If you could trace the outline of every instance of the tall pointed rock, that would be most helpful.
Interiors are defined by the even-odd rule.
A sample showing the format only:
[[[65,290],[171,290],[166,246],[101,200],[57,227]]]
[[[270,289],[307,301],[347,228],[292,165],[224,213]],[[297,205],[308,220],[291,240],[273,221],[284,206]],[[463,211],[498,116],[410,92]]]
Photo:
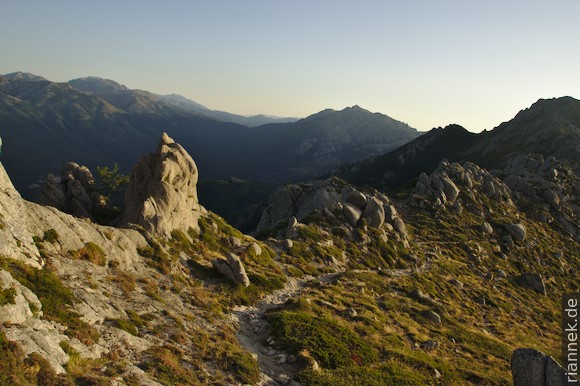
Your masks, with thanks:
[[[124,217],[124,223],[130,223],[139,225],[152,234],[164,237],[169,237],[172,230],[177,229],[186,231],[190,228],[198,230],[198,219],[205,210],[198,202],[197,191],[198,171],[195,163],[191,157],[184,149],[165,133],[163,133],[156,152],[142,157],[133,170],[131,176],[131,181],[128,187],[125,198],[126,207]]]

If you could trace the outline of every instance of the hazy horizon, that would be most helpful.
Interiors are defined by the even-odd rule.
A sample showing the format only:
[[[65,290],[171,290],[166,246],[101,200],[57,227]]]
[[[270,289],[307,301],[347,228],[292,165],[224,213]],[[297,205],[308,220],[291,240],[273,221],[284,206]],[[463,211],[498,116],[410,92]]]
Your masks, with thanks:
[[[132,89],[141,89],[160,94],[180,94],[211,109],[246,115],[262,114],[289,117],[305,117],[327,108],[338,110],[354,105],[390,116],[422,131],[455,123],[475,132],[493,128],[541,98],[580,96],[580,77],[576,74],[580,53],[575,48],[580,29],[575,19],[580,12],[580,2],[574,1],[467,4],[457,1],[446,1],[435,4],[416,2],[402,4],[376,1],[351,2],[339,1],[276,3],[252,0],[243,3],[220,1],[210,3],[174,1],[160,4],[108,1],[84,4],[71,1],[60,1],[48,3],[22,2],[6,4],[0,17],[0,48],[3,55],[0,73],[29,72],[59,82],[87,76],[96,76],[116,81]]]

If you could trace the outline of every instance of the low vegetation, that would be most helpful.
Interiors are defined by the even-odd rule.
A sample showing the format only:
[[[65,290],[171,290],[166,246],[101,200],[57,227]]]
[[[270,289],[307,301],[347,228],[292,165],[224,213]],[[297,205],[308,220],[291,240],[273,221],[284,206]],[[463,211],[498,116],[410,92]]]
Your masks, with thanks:
[[[104,251],[96,244],[92,242],[87,242],[84,247],[76,251],[69,251],[70,257],[74,259],[80,259],[88,261],[96,265],[101,266],[105,266],[107,262],[106,255]]]
[[[58,322],[68,327],[65,332],[69,337],[74,337],[87,344],[94,344],[98,339],[99,335],[96,329],[82,320],[79,314],[72,309],[72,305],[77,300],[71,290],[63,284],[59,277],[52,271],[48,268],[40,269],[36,269],[18,261],[4,258],[0,258],[0,267],[5,270],[11,273],[13,277],[36,294],[42,304],[42,308],[45,318]]]
[[[11,287],[7,287],[9,288],[1,289],[0,287],[0,306],[2,306],[10,304],[15,304],[15,297],[17,293],[16,292],[15,288]],[[0,285],[2,284],[0,281]]]
[[[8,340],[3,332],[0,331],[0,363],[0,385],[17,385],[22,386],[45,385],[72,385],[65,376],[59,376],[58,377],[46,359],[36,353],[26,356],[19,344]]]

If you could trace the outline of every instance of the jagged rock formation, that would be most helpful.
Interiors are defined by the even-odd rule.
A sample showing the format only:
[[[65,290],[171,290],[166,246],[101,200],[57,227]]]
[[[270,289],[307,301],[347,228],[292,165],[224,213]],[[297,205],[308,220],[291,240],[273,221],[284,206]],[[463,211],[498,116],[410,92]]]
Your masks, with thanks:
[[[74,162],[68,162],[62,166],[60,177],[56,177],[52,174],[48,175],[41,189],[37,194],[35,201],[42,205],[54,207],[63,212],[71,214],[77,217],[83,217],[92,219],[95,212],[99,208],[103,206],[99,196],[96,191],[95,180],[90,170],[85,166],[80,166]]]
[[[522,209],[541,220],[550,223],[555,222],[560,223],[563,228],[579,240],[580,234],[579,220],[580,216],[580,178],[567,163],[561,162],[554,157],[545,158],[540,154],[514,156],[502,171],[501,176],[508,187],[519,195],[523,201]]]
[[[410,197],[410,203],[415,206],[422,207],[431,207],[440,209],[448,208],[456,212],[462,209],[461,201],[458,201],[459,195],[462,190],[470,197],[474,197],[475,192],[482,194],[494,201],[513,205],[510,193],[510,189],[500,180],[492,175],[487,171],[472,163],[467,162],[463,164],[455,163],[450,163],[445,160],[440,163],[438,168],[429,176],[422,172],[419,179]]]
[[[181,145],[177,144],[164,132],[155,153],[143,157],[131,173],[131,181],[126,192],[125,201],[126,205],[124,217],[122,222],[139,225],[149,232],[162,237],[169,237],[175,228],[186,232],[190,229],[199,230],[198,218],[207,211],[198,203],[197,192],[198,171],[194,161]]]
[[[293,218],[298,221],[303,219],[314,212],[319,212],[328,217],[342,217],[345,223],[354,228],[363,219],[370,227],[379,228],[386,222],[391,229],[395,228],[404,234],[404,224],[391,200],[385,195],[373,190],[363,192],[337,178],[333,178],[302,184],[286,185],[276,190],[271,196],[268,207],[264,211],[257,230],[261,231],[273,227],[281,221]],[[288,228],[294,228],[290,221]]]
[[[528,348],[521,348],[514,351],[511,358],[511,366],[514,386],[563,386],[567,384],[570,379],[570,384],[578,382],[573,376],[568,377],[565,369],[555,361],[555,359],[537,350]]]

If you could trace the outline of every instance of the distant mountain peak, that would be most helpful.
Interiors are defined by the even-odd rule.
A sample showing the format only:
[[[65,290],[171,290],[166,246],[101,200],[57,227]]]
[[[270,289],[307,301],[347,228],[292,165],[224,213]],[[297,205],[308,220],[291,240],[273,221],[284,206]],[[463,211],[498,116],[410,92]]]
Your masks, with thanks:
[[[104,93],[108,93],[125,92],[130,90],[125,86],[120,84],[115,81],[94,76],[89,76],[70,80],[68,83],[74,88],[80,91],[89,92]]]
[[[547,115],[553,115],[555,114],[560,116],[570,110],[573,110],[577,112],[580,105],[580,101],[570,96],[563,96],[565,97],[545,98],[547,99],[541,98],[539,99],[529,107],[521,110],[514,119],[519,119],[524,118],[530,115],[542,114]]]
[[[47,81],[47,79],[43,77],[27,72],[17,71],[19,72],[8,73],[10,74],[1,75],[2,77],[13,80],[32,81]]]
[[[443,128],[443,129],[445,132],[450,133],[462,133],[467,132],[469,131],[462,126],[458,124],[450,124]]]
[[[358,105],[354,105],[354,106],[344,108],[344,109],[339,112],[370,112],[370,111],[363,108]]]

